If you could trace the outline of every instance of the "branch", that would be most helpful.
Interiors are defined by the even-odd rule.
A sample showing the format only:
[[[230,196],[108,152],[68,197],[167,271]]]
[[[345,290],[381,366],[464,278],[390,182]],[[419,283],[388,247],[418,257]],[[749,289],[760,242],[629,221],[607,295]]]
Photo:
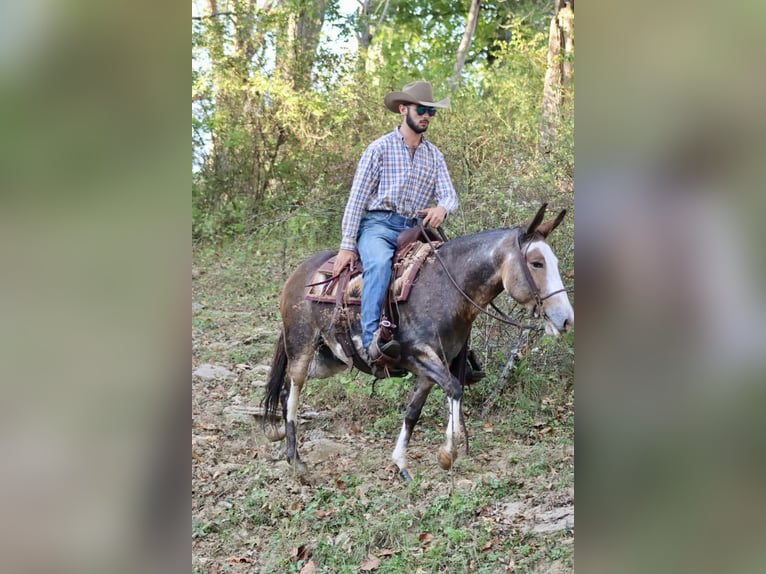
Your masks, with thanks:
[[[380,27],[386,15],[387,10],[389,5],[389,0],[386,0],[385,4],[382,11],[380,18],[376,26],[376,29]]]
[[[192,20],[196,20],[201,21],[201,20],[215,18],[219,16],[235,16],[239,13],[228,11],[223,12],[217,12],[214,14],[205,15],[201,16],[192,16]]]
[[[522,358],[522,352],[528,339],[529,331],[525,329],[521,333],[519,338],[509,352],[507,361],[498,381],[498,385],[490,395],[484,402],[479,416],[484,418],[496,401],[502,393],[509,381],[510,375],[516,364],[516,362]]]

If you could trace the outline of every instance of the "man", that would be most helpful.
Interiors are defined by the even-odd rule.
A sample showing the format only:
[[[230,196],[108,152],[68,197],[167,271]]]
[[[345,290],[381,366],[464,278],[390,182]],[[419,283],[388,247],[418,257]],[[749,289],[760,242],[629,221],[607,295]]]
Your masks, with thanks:
[[[390,111],[400,114],[402,121],[393,131],[370,144],[362,156],[357,168],[342,222],[342,238],[334,269],[336,275],[347,266],[353,265],[358,251],[363,267],[363,285],[361,297],[362,342],[371,362],[377,363],[383,355],[395,361],[399,359],[400,347],[395,339],[381,342],[379,325],[382,305],[389,285],[397,237],[401,231],[417,225],[420,216],[424,226],[437,227],[457,208],[458,202],[442,153],[423,137],[438,108],[449,108],[449,97],[435,103],[430,82],[416,81],[403,87],[402,91],[387,93],[383,102]]]

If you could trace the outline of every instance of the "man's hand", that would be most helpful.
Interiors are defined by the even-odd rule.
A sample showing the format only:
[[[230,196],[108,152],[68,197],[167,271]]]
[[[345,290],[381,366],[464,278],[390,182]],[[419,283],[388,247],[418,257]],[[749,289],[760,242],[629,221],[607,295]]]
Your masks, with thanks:
[[[336,259],[333,270],[333,275],[337,276],[346,267],[353,267],[356,257],[355,251],[342,249],[338,253]]]
[[[422,223],[424,227],[429,226],[433,228],[438,228],[439,226],[444,220],[446,216],[446,209],[440,206],[424,209],[417,211],[418,215],[425,216]]]

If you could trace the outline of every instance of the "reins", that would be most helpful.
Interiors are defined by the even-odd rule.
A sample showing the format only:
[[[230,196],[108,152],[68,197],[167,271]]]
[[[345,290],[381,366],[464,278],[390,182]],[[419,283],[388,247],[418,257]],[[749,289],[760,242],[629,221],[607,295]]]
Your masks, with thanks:
[[[477,303],[461,288],[453,277],[425,229],[421,221],[418,222],[422,235],[431,248],[432,252],[440,263],[451,283],[461,296],[480,312],[497,321],[517,327],[523,330],[542,330],[542,327],[528,324],[524,325],[513,319],[500,309],[493,302],[489,304],[496,313],[491,313]],[[522,269],[529,288],[533,295],[539,312],[544,316],[543,301],[561,292],[566,292],[566,288],[562,288],[542,296],[534,281],[526,264],[527,260],[527,251],[532,242],[527,242],[526,249],[522,253],[518,231],[514,246],[520,257]],[[345,269],[338,274],[321,281],[307,285],[307,287],[329,284],[325,289],[330,290],[334,281],[341,281],[344,271],[351,271]],[[342,299],[338,299],[333,316],[333,323],[342,306]],[[445,243],[447,238],[442,229],[436,227],[436,231]]]
[[[466,294],[458,284],[450,272],[425,230],[421,220],[419,224],[422,234],[431,247],[433,252],[456,290],[474,307],[491,318],[501,322],[507,324],[523,329],[534,330],[541,330],[543,327],[532,325],[523,325],[510,317],[496,306],[493,301],[490,304],[497,314],[493,314],[489,312],[476,303],[470,296]],[[526,250],[522,254],[519,237],[517,232],[515,247],[518,253],[521,257],[522,268],[528,285],[534,296],[536,303],[541,315],[544,315],[543,301],[561,292],[566,292],[565,288],[554,291],[542,297],[539,290],[536,285],[526,264],[527,259]],[[440,228],[436,228],[443,241],[447,241],[445,234]],[[531,242],[526,245],[528,249]]]
[[[511,325],[522,329],[539,330],[540,327],[533,325],[524,325],[513,319],[503,312],[492,302],[490,304],[497,313],[496,315],[489,312],[476,303],[469,295],[467,295],[457,283],[445,264],[438,251],[434,246],[420,220],[419,224],[422,234],[432,249],[432,251],[443,268],[447,276],[457,291],[474,307],[491,318],[503,323]],[[437,227],[437,231],[445,242],[446,237],[441,229]]]

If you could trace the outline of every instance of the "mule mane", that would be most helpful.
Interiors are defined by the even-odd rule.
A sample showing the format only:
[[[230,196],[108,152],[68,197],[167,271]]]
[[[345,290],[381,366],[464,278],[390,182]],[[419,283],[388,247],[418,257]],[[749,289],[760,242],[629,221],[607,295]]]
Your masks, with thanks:
[[[454,250],[456,255],[466,252],[473,252],[478,251],[489,255],[488,247],[495,246],[510,237],[514,232],[521,233],[521,227],[514,227],[512,228],[498,228],[486,230],[480,232],[456,237],[444,243],[439,250],[443,253],[452,253]]]

